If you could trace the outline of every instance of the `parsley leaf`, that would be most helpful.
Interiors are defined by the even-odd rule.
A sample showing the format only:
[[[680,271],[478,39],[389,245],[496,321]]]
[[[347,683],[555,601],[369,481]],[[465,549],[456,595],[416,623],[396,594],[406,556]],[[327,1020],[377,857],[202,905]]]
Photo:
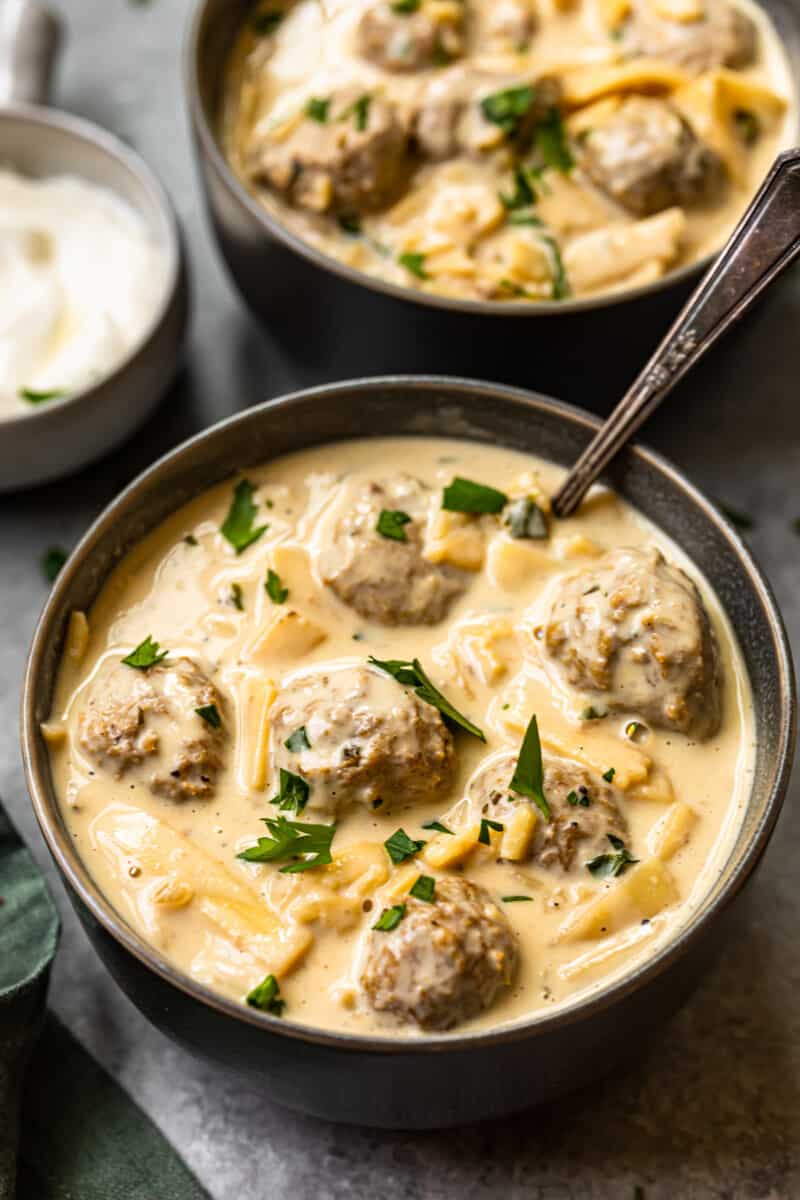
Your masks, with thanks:
[[[257,13],[252,17],[251,26],[254,32],[262,36],[272,33],[282,21],[284,16],[284,12],[272,10]]]
[[[195,708],[195,713],[214,729],[221,729],[222,721],[216,704],[211,704]]]
[[[621,839],[611,834],[607,834],[608,839],[612,846],[614,851],[599,855],[586,863],[587,869],[595,876],[599,878],[609,878],[618,876],[630,865],[639,861],[631,856]]]
[[[586,788],[582,786],[577,792],[572,790],[568,793],[566,798],[568,803],[573,807],[578,806],[586,808],[590,807],[591,803],[590,797]]]
[[[543,768],[541,747],[537,719],[534,714],[530,720],[523,740],[515,770],[509,785],[511,790],[526,796],[533,800],[545,820],[551,821],[551,812],[543,790]]]
[[[542,540],[548,538],[548,528],[545,514],[539,505],[529,497],[525,496],[512,501],[507,506],[503,520],[509,531],[511,537],[518,539]]]
[[[279,776],[279,791],[269,802],[278,806],[279,810],[284,811],[295,810],[298,816],[306,806],[310,790],[310,786],[307,781],[300,776],[280,767]]]
[[[384,843],[387,853],[394,864],[398,864],[417,854],[427,843],[423,840],[412,840],[402,828],[398,828]]]
[[[480,101],[482,113],[486,119],[499,127],[508,135],[512,135],[516,132],[533,105],[535,97],[535,90],[530,84],[519,87],[507,89],[485,97]]]
[[[370,655],[369,663],[388,673],[400,683],[414,688],[415,693],[419,698],[437,708],[449,725],[459,727],[485,742],[486,738],[482,731],[452,705],[432,683],[424,671],[418,659],[412,661],[392,660],[379,660]]]
[[[475,514],[500,513],[508,502],[508,497],[502,492],[492,487],[456,476],[443,491],[442,506],[443,510]]]
[[[512,211],[524,208],[535,203],[537,196],[523,167],[517,166],[514,171],[514,191],[509,195],[499,192],[499,199],[507,210]]]
[[[340,214],[337,219],[340,229],[345,233],[351,236],[358,236],[362,231],[361,222],[359,216]]]
[[[311,97],[308,102],[306,108],[306,115],[310,118],[322,124],[327,122],[330,103],[330,98],[325,98]]]
[[[627,723],[624,730],[626,737],[632,740],[636,740],[639,736],[647,731],[646,726],[637,721],[634,720]]]
[[[541,238],[548,248],[551,254],[553,274],[552,287],[552,300],[558,300],[566,299],[572,294],[558,243],[552,237],[546,236]]]
[[[155,641],[148,635],[131,653],[121,660],[124,664],[137,669],[146,670],[164,660],[170,652],[161,649],[159,643]]]
[[[419,900],[428,903],[433,903],[435,896],[435,878],[424,875],[420,875],[411,888],[409,894]]]
[[[534,898],[528,895],[519,894],[500,897],[504,903],[523,902],[532,901]]]
[[[611,767],[603,773],[602,777],[606,782],[611,783],[613,780],[617,770],[613,767]]]
[[[68,393],[62,389],[43,390],[39,391],[28,388],[20,388],[17,395],[31,404],[37,404],[46,402],[50,400],[64,397]]]
[[[422,824],[422,828],[426,830],[432,830],[453,836],[453,831],[447,828],[444,824],[437,820],[432,820]]]
[[[385,538],[400,541],[408,541],[407,534],[404,528],[412,519],[408,514],[400,510],[389,510],[383,509],[380,513],[376,525],[376,531]]]
[[[53,583],[57,577],[61,569],[67,560],[68,555],[64,550],[59,547],[50,547],[42,557],[41,564],[43,573],[47,582]]]
[[[426,280],[430,278],[424,267],[425,259],[425,255],[421,253],[403,253],[398,258],[398,263],[411,273],[421,279]]]
[[[264,525],[254,528],[253,523],[257,508],[252,499],[254,490],[253,485],[244,478],[234,488],[234,497],[227,515],[221,527],[221,532],[239,555],[260,537],[268,526]]]
[[[270,568],[267,573],[267,577],[265,583],[265,589],[273,603],[277,605],[283,604],[289,596],[289,589],[282,586],[280,577],[275,571]]]
[[[246,1003],[250,1006],[276,1016],[281,1016],[285,1006],[285,1001],[280,998],[280,990],[278,982],[274,974],[268,974],[264,980],[249,992],[246,998]]]
[[[547,116],[537,127],[535,137],[537,150],[545,165],[553,168],[563,173],[568,173],[574,166],[574,159],[569,147],[560,112],[557,108],[552,107]]]
[[[394,0],[391,6],[392,11],[399,14],[411,14],[418,11],[420,7],[420,0]]]
[[[479,843],[489,846],[491,845],[490,830],[497,832],[502,832],[505,827],[502,823],[485,818],[481,818],[480,829],[478,839]]]
[[[241,585],[235,581],[231,586],[230,595],[230,601],[235,608],[239,611],[244,611],[243,593]]]
[[[364,94],[357,99],[342,115],[340,119],[345,119],[352,115],[354,120],[357,131],[362,132],[367,129],[371,99],[370,94]]]
[[[396,928],[405,916],[406,912],[406,904],[399,904],[383,910],[378,920],[372,927],[375,930],[384,931],[389,932]]]
[[[269,837],[259,837],[256,844],[238,854],[237,858],[250,862],[268,862],[297,859],[280,868],[282,873],[298,873],[332,862],[331,846],[337,825],[301,823],[279,816],[275,818],[262,818],[269,831]]]
[[[592,705],[588,705],[580,712],[579,717],[580,721],[598,720],[602,719],[608,714],[603,710],[597,709]]]
[[[297,729],[285,740],[284,744],[287,749],[294,753],[299,753],[305,749],[310,749],[311,745],[308,738],[305,725]]]

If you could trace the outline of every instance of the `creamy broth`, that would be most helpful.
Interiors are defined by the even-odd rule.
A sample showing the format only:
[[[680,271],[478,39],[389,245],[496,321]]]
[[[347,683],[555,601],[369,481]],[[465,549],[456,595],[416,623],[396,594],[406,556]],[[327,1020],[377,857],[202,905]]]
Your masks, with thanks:
[[[301,238],[350,266],[392,283],[464,299],[538,301],[596,294],[645,284],[720,247],[777,154],[796,134],[794,86],[779,38],[763,10],[744,0],[620,0],[412,0],[404,6],[375,0],[264,0],[243,29],[230,60],[222,114],[222,141],[231,165],[259,201]],[[403,44],[418,58],[403,61]]]
[[[483,886],[515,934],[518,961],[511,980],[487,1009],[456,1028],[500,1025],[569,1002],[655,953],[689,919],[726,861],[752,779],[753,719],[745,670],[730,627],[711,591],[675,545],[611,492],[595,488],[576,516],[559,522],[547,517],[548,501],[563,475],[559,467],[517,452],[458,440],[420,438],[347,441],[294,454],[248,472],[260,535],[238,555],[220,531],[231,504],[233,482],[223,483],[181,509],[121,560],[87,617],[74,615],[50,721],[44,727],[64,818],[87,869],[120,914],[171,964],[219,993],[241,1002],[267,974],[277,975],[287,1018],[319,1027],[390,1036],[419,1033],[416,1024],[370,1007],[360,980],[369,944],[393,934],[371,931],[380,913],[404,903],[417,877],[469,879]],[[648,717],[569,686],[541,633],[575,570],[593,572],[616,547],[655,548],[697,581],[718,648],[721,720],[704,741],[658,726]],[[376,801],[367,787],[343,804],[330,780],[315,773],[335,730],[304,707],[303,681],[324,672],[324,698],[381,710],[413,702],[409,688],[382,670],[367,668],[362,696],[343,686],[348,666],[365,668],[368,659],[420,661],[439,691],[485,734],[485,743],[462,728],[452,733],[453,771],[447,783],[435,782],[444,760],[434,755]],[[342,556],[331,556],[342,520],[352,514],[366,484],[408,478],[406,506],[426,519],[424,554],[453,572],[463,590],[436,624],[381,624],[360,615],[323,581],[342,569]],[[586,869],[587,850],[566,871],[530,858],[530,824],[548,829],[543,814],[522,795],[478,842],[473,781],[496,763],[515,762],[532,714],[536,714],[545,759],[591,775],[591,807],[574,809],[584,818],[598,810],[605,775],[619,807],[625,850],[638,861],[605,878]],[[188,793],[175,793],[169,774],[134,765],[119,774],[120,726],[99,756],[86,715],[160,670],[169,705],[196,681],[184,658],[208,677],[189,705],[217,704],[220,729],[193,715],[192,736],[208,735]],[[318,824],[336,818],[332,864],[286,875],[280,862],[250,863],[235,856],[268,832],[261,819],[280,815]],[[502,516],[442,512],[442,488],[456,476],[478,481],[515,497],[533,497],[548,526],[546,538],[512,538]],[[280,814],[278,765],[312,780],[305,810]],[[170,653],[162,666],[141,671],[120,662],[149,636]],[[399,828],[428,844],[415,856],[394,864],[382,845]],[[289,753],[284,733],[302,720],[309,748]],[[169,763],[182,728],[166,722],[159,752]],[[135,738],[144,749],[152,712],[145,698]],[[515,846],[508,841],[518,808],[527,814]],[[377,555],[402,544],[372,533]],[[447,825],[452,835],[422,828],[433,819]],[[426,722],[440,721],[433,705],[422,703]],[[410,570],[405,604],[417,587]],[[435,795],[417,794],[433,778]],[[601,594],[590,584],[586,603]]]

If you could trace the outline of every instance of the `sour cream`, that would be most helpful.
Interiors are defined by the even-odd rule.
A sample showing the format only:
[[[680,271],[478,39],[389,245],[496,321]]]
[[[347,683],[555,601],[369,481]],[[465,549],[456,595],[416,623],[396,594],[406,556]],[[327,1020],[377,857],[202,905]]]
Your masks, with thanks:
[[[167,281],[167,255],[136,212],[113,192],[77,178],[62,176],[38,180],[25,178],[9,170],[0,170],[0,418],[28,412],[50,394],[68,394],[102,379],[124,359],[146,331],[165,292]]]

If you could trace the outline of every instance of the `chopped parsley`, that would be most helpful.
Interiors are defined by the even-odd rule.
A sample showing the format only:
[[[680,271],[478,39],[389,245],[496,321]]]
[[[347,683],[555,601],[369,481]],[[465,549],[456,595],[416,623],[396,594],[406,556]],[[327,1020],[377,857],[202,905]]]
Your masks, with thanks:
[[[481,818],[478,840],[480,844],[491,846],[490,830],[497,832],[503,832],[505,827],[502,823],[485,818]]]
[[[41,565],[43,573],[47,582],[53,583],[67,560],[68,555],[64,550],[59,547],[50,547],[43,555],[41,561]]]
[[[401,684],[413,687],[416,695],[439,710],[448,725],[458,727],[485,742],[486,738],[482,730],[475,725],[455,708],[432,683],[423,669],[418,659],[412,661],[396,660],[379,660],[370,655],[368,662],[389,674]]]
[[[615,767],[611,767],[603,773],[602,777],[606,782],[611,783],[615,777],[616,771]]]
[[[197,538],[191,533],[186,535],[183,539],[185,544],[191,547],[195,547],[199,544]]]
[[[509,224],[517,226],[532,226],[541,227],[545,223],[536,215],[531,213],[519,212],[513,212],[509,218]]]
[[[406,913],[406,905],[402,903],[383,910],[378,920],[372,927],[375,930],[388,932],[393,930],[397,927],[404,917]]]
[[[222,722],[220,714],[216,704],[212,703],[195,709],[195,713],[205,721],[210,726],[215,729],[221,728]]]
[[[587,705],[578,716],[581,721],[597,720],[602,719],[607,715],[605,711],[600,710],[591,705]]]
[[[545,119],[538,124],[535,137],[537,151],[546,166],[551,167],[563,173],[568,173],[574,166],[574,160],[569,147],[560,112],[556,107],[552,107]]]
[[[308,102],[306,108],[306,115],[317,122],[323,124],[327,122],[330,103],[330,98],[311,97]]]
[[[250,1006],[276,1016],[281,1016],[285,1006],[285,1001],[280,998],[280,990],[277,978],[272,974],[268,974],[264,980],[249,992],[246,998],[246,1003]]]
[[[516,297],[532,298],[532,294],[526,288],[512,280],[504,278],[499,281],[500,288],[507,293]]]
[[[552,300],[561,300],[570,297],[571,290],[558,243],[551,237],[545,235],[542,239],[547,246],[551,254],[553,274],[552,287]]]
[[[503,90],[485,97],[481,101],[481,109],[486,120],[500,127],[506,135],[512,136],[518,131],[524,119],[528,114],[535,100],[535,88],[528,85]]]
[[[131,653],[121,660],[124,664],[137,669],[146,670],[164,660],[170,652],[161,649],[160,645],[148,635]]]
[[[284,603],[288,597],[289,593],[289,588],[283,587],[280,577],[275,571],[270,568],[267,573],[265,584],[265,590],[274,604],[279,605]]]
[[[257,510],[252,498],[254,490],[253,485],[244,478],[234,487],[234,496],[228,513],[221,527],[221,532],[234,549],[238,555],[260,538],[268,526],[266,524],[255,528],[253,523]]]
[[[568,793],[566,798],[568,803],[574,807],[578,806],[587,808],[590,807],[591,801],[588,791],[583,785],[576,791],[572,790]]]
[[[244,611],[243,591],[241,586],[237,581],[231,584],[230,597],[230,603],[239,611]]]
[[[537,719],[534,714],[530,720],[521,747],[515,770],[509,785],[510,789],[533,800],[545,820],[551,821],[551,812],[543,790],[543,768],[541,746]]]
[[[400,510],[389,510],[383,509],[380,513],[375,527],[377,532],[385,538],[398,541],[408,541],[407,535],[404,526],[412,521],[410,515]]]
[[[398,263],[411,273],[420,279],[425,280],[430,278],[424,267],[425,261],[425,255],[421,253],[403,253],[398,258]]]
[[[514,500],[509,503],[506,509],[503,520],[511,536],[516,539],[542,540],[548,538],[548,528],[546,518],[542,509],[532,498],[525,496]]]
[[[533,900],[532,896],[520,894],[516,895],[503,896],[501,898],[504,903],[525,902],[529,902]]]
[[[636,740],[642,733],[646,732],[646,726],[639,722],[634,720],[632,720],[625,725],[625,736],[632,740]]]
[[[19,389],[18,396],[31,404],[37,404],[64,397],[67,393],[64,389],[38,390],[25,387]]]
[[[433,903],[435,896],[435,880],[432,876],[420,875],[411,888],[409,894],[419,900],[428,903]]]
[[[282,11],[271,10],[256,13],[253,17],[251,23],[251,27],[256,34],[263,36],[273,33],[283,19],[284,15]]]
[[[751,111],[743,109],[737,109],[734,113],[733,119],[737,134],[746,145],[751,146],[758,141],[761,131],[761,127],[758,117]]]
[[[443,510],[474,514],[495,514],[501,512],[508,502],[508,497],[502,492],[492,487],[460,477],[455,477],[443,491],[442,506]]]
[[[339,119],[346,119],[353,115],[355,126],[358,132],[362,132],[367,129],[371,99],[370,94],[363,94],[350,106],[345,111]]]
[[[280,767],[279,776],[279,791],[269,802],[275,805],[282,811],[294,811],[299,815],[306,806],[311,786],[301,776]]]
[[[392,11],[398,14],[412,14],[418,11],[420,7],[420,0],[393,0],[391,7]]]
[[[521,166],[517,166],[514,171],[514,190],[511,194],[499,193],[499,199],[506,209],[513,211],[529,206],[535,203],[537,196],[525,171]]]
[[[614,851],[599,855],[585,864],[587,868],[597,878],[609,878],[618,876],[630,865],[639,861],[631,856],[624,843],[621,839],[611,834],[607,834],[608,839]]]
[[[423,840],[412,840],[402,828],[398,828],[384,843],[386,849],[392,862],[396,865],[416,855],[427,843]]]
[[[332,861],[331,846],[336,829],[336,825],[302,823],[279,816],[275,818],[262,818],[271,836],[258,838],[257,843],[238,854],[237,858],[250,862],[262,862],[289,861],[281,869],[281,873],[297,873],[328,864]]]
[[[302,750],[311,748],[307,733],[305,726],[302,726],[297,729],[285,740],[284,744],[287,749],[294,753],[300,753]]]
[[[355,215],[340,214],[337,219],[340,229],[346,234],[353,236],[357,236],[361,234],[362,230],[361,222],[359,217]]]
[[[449,835],[453,835],[453,831],[446,827],[444,824],[437,820],[432,820],[422,824],[422,828],[426,830],[432,830]]]

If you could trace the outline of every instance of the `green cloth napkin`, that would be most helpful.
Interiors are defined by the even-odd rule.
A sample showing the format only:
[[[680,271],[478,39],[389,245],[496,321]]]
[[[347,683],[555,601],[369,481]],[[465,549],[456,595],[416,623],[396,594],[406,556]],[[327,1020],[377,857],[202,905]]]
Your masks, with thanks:
[[[139,1200],[209,1200],[208,1194],[189,1172],[171,1146],[134,1102],[45,1008],[49,970],[58,942],[60,921],[42,876],[0,805],[0,1200]]]

